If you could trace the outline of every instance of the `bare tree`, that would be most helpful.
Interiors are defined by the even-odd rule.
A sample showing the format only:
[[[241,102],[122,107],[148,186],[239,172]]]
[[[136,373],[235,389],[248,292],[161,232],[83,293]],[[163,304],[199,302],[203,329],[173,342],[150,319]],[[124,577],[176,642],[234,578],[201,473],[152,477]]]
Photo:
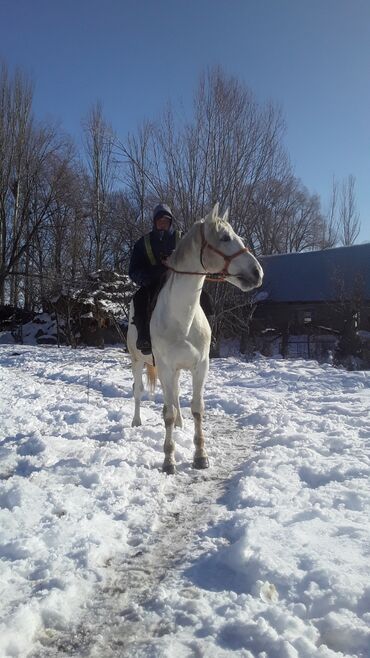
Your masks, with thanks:
[[[112,128],[104,118],[101,103],[97,102],[91,109],[87,118],[84,123],[85,151],[90,183],[90,213],[93,236],[93,242],[95,262],[95,269],[102,268],[104,257],[104,251],[107,245],[107,236],[109,224],[109,199],[115,183],[116,175],[116,163],[114,155],[114,148],[115,138]]]
[[[32,132],[32,119],[31,112],[33,91],[31,83],[17,70],[12,78],[8,72],[6,65],[2,64],[0,71],[0,226],[0,297],[4,300],[4,286],[7,276],[18,260],[19,244],[24,230],[25,212],[28,200],[29,187],[28,182],[28,170],[30,166],[30,136]],[[16,301],[17,291],[17,284],[13,278],[12,291],[12,298]]]
[[[250,208],[254,188],[262,179],[272,176],[282,169],[283,151],[281,139],[284,128],[280,111],[271,105],[260,107],[254,99],[250,90],[234,78],[229,78],[218,68],[208,72],[202,76],[194,100],[194,119],[183,126],[168,107],[159,125],[154,126],[156,176],[161,179],[161,194],[173,206],[185,229],[189,228],[194,220],[204,215],[208,207],[217,200],[225,207],[229,207],[235,228],[250,238],[251,232],[250,222],[254,216]]]
[[[62,141],[53,126],[37,124],[32,115],[32,86],[22,74],[17,72],[11,79],[4,64],[0,74],[0,167],[0,300],[5,301],[5,285],[10,281],[8,288],[8,298],[15,304],[29,300],[29,280],[31,266],[33,245],[37,235],[45,228],[49,219],[53,195],[53,191],[47,176],[51,159],[56,156],[62,145]]]
[[[73,285],[92,268],[112,267],[123,271],[127,269],[133,244],[141,234],[151,228],[151,208],[160,200],[172,206],[178,228],[186,230],[218,200],[222,210],[229,208],[231,224],[257,255],[322,248],[335,245],[339,237],[343,244],[353,244],[359,233],[359,218],[356,209],[353,177],[349,176],[340,189],[334,180],[329,210],[324,217],[318,196],[311,194],[293,174],[283,141],[285,127],[280,109],[271,103],[259,105],[250,89],[218,68],[205,72],[195,92],[193,114],[185,120],[170,105],[166,106],[159,121],[146,121],[122,143],[116,140],[113,130],[104,117],[101,103],[95,103],[84,122],[84,158],[78,159],[76,148],[53,127],[37,123],[32,115],[32,85],[20,72],[11,77],[3,65],[0,75],[0,301],[8,299],[30,308],[38,306],[51,291]],[[208,285],[215,302],[214,331],[216,338],[222,334],[245,333],[254,305],[237,291],[218,283]]]
[[[130,258],[134,244],[143,231],[139,232],[139,227],[137,221],[137,207],[136,202],[132,203],[132,199],[123,191],[121,190],[113,194],[111,202],[113,211],[109,237],[109,249],[111,257],[112,267],[119,272],[127,272]]]
[[[333,176],[332,186],[328,208],[325,219],[324,232],[322,240],[322,248],[334,247],[338,240],[338,210],[339,190],[337,181]]]
[[[138,234],[143,233],[148,227],[148,216],[155,200],[162,199],[162,192],[160,175],[155,170],[154,156],[153,125],[146,120],[138,129],[137,135],[128,135],[126,143],[118,142],[118,150],[123,161],[124,167],[122,181],[124,183],[126,194],[130,201]]]
[[[299,180],[290,174],[279,180],[271,179],[262,183],[257,189],[255,195],[255,207],[259,220],[255,228],[256,239],[255,240],[259,253],[266,254],[295,252],[322,248],[324,244],[324,237],[326,233],[326,219],[321,211],[320,198],[316,195],[311,195]]]
[[[46,174],[47,184],[50,188],[51,198],[47,224],[37,233],[37,243],[34,247],[37,257],[37,270],[40,275],[40,280],[45,290],[63,286],[63,282],[70,284],[86,270],[84,264],[86,252],[85,244],[88,244],[87,225],[83,212],[84,196],[83,180],[78,170],[75,160],[74,146],[71,142],[67,142],[64,148],[50,157]]]
[[[339,220],[339,235],[341,243],[345,246],[353,245],[360,232],[361,225],[359,215],[356,208],[355,187],[355,180],[354,176],[350,175],[342,184],[340,197]]]
[[[237,80],[227,76],[218,68],[207,72],[202,76],[194,98],[194,116],[190,121],[182,122],[171,107],[167,106],[159,122],[150,124],[140,131],[137,138],[130,138],[124,152],[128,156],[126,181],[128,185],[128,197],[140,200],[141,224],[145,224],[144,213],[148,214],[149,202],[163,200],[172,206],[178,227],[186,231],[195,220],[201,218],[215,201],[219,201],[224,209],[228,206],[234,228],[252,247],[260,221],[253,204],[254,194],[257,188],[273,178],[277,180],[286,175],[289,165],[282,143],[284,125],[280,110],[271,104],[260,106],[255,100],[251,91]],[[224,286],[218,285],[213,291],[217,309],[226,308],[225,295],[229,295]],[[218,314],[217,326],[221,329],[224,315]],[[230,310],[235,305],[231,299]]]

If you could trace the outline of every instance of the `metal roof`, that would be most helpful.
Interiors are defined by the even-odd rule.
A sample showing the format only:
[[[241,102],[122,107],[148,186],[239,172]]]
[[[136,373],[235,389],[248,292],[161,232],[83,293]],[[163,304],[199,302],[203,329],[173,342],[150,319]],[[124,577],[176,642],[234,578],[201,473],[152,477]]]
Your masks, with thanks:
[[[361,297],[370,301],[370,243],[317,251],[267,256],[259,258],[265,273],[262,287],[256,292],[264,302],[312,302],[351,299],[356,292],[360,292]]]

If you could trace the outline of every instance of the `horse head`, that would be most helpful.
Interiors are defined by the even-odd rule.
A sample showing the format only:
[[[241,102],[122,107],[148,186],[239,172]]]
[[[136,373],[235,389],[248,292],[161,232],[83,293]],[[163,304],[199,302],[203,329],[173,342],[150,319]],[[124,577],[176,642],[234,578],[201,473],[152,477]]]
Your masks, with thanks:
[[[257,260],[244,245],[242,239],[237,235],[228,221],[228,210],[221,218],[218,214],[219,208],[218,202],[209,214],[203,219],[201,230],[202,237],[201,262],[204,268],[208,273],[221,275],[223,279],[234,285],[245,292],[261,286],[263,277],[263,269]]]

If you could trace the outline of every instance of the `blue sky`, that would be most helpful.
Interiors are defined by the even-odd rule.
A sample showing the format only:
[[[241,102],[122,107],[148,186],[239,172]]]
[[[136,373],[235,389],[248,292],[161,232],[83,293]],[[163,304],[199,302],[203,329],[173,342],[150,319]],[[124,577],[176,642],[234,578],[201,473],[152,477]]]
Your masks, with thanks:
[[[80,134],[81,121],[96,100],[102,100],[105,115],[121,138],[133,131],[142,119],[157,117],[168,99],[188,111],[200,75],[207,67],[218,65],[248,85],[261,103],[270,99],[281,106],[287,127],[285,142],[296,174],[311,191],[321,194],[324,209],[329,197],[333,176],[340,180],[352,173],[356,177],[357,203],[363,225],[359,241],[370,241],[370,0],[0,0],[0,56],[12,68],[19,65],[35,82],[35,111],[38,117],[58,119],[64,128],[76,136]]]

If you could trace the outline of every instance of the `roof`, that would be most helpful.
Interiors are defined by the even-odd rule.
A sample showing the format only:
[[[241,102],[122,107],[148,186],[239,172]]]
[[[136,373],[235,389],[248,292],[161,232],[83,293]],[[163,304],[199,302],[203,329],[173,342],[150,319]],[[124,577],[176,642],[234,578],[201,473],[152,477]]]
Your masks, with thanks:
[[[362,298],[370,301],[370,243],[334,248],[320,251],[304,252],[279,255],[265,256],[260,259],[265,274],[263,284],[258,293],[258,297],[265,302],[312,302],[351,299],[355,293],[359,291]]]

